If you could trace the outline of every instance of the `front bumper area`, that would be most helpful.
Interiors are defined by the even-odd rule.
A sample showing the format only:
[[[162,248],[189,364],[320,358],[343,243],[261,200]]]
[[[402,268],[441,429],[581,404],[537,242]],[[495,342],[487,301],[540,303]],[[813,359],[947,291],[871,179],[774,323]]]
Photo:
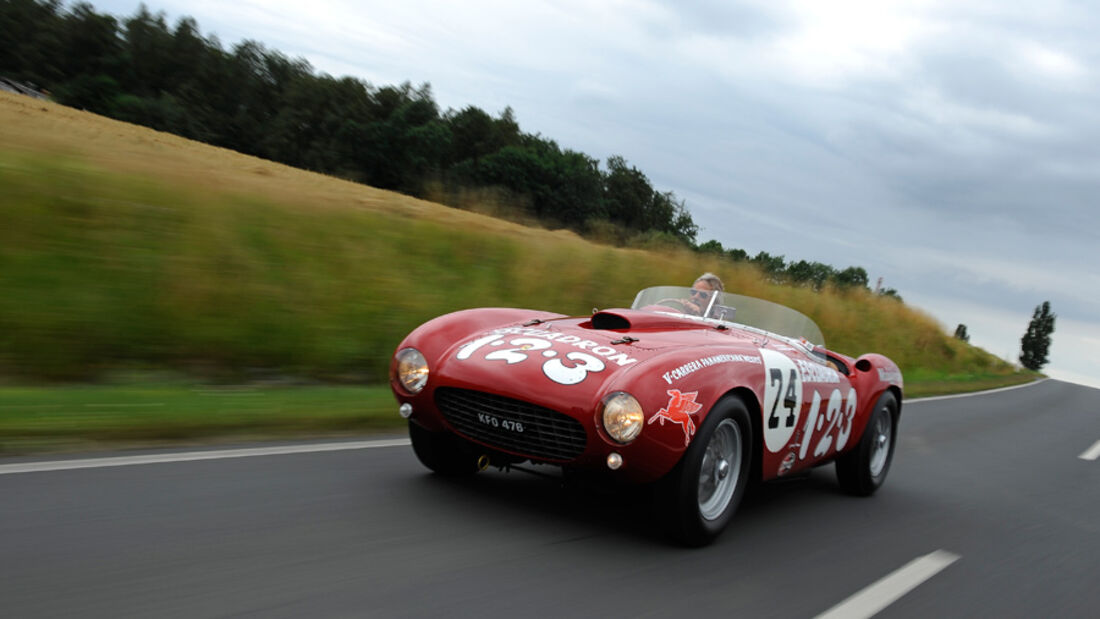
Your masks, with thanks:
[[[535,460],[558,463],[566,463],[574,460],[586,450],[587,434],[584,427],[576,420],[557,411],[530,403],[486,392],[452,387],[441,387],[434,392],[435,405],[447,422],[463,437],[496,449]]]

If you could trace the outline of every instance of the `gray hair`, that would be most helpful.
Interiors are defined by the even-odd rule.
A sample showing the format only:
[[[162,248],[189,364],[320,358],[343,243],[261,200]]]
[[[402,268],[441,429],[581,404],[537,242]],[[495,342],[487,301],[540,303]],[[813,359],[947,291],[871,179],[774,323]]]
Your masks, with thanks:
[[[716,290],[720,292],[724,292],[724,285],[718,276],[710,272],[706,272],[697,278],[694,283],[705,282],[712,290]]]

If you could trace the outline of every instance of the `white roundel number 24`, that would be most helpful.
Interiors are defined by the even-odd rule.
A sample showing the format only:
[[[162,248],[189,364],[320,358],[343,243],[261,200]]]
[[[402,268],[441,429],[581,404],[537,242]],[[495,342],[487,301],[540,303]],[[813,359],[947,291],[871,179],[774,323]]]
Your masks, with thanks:
[[[795,431],[802,407],[802,381],[801,376],[793,360],[781,353],[765,349],[759,349],[765,366],[764,421],[764,438],[767,449],[772,452],[778,452],[787,444]]]

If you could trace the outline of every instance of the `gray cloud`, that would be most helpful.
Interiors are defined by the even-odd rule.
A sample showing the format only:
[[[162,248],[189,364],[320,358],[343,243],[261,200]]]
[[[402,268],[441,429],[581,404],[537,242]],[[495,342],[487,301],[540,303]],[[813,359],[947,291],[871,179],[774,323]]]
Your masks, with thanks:
[[[669,14],[669,19],[664,20],[664,28],[654,30],[672,36],[681,36],[685,33],[690,33],[722,37],[749,38],[757,38],[782,32],[790,24],[790,20],[770,7],[769,3],[753,4],[741,4],[719,0],[704,0],[686,3],[669,0],[658,0],[655,4],[661,5]]]

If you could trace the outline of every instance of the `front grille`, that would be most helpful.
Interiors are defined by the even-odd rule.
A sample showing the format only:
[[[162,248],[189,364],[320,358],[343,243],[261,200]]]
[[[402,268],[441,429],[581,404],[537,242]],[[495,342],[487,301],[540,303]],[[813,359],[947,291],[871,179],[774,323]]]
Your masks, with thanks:
[[[526,402],[478,391],[445,387],[435,390],[435,402],[442,415],[457,431],[467,437],[500,449],[534,458],[558,461],[571,461],[583,452],[586,444],[586,434],[582,425],[574,419],[556,411]]]

